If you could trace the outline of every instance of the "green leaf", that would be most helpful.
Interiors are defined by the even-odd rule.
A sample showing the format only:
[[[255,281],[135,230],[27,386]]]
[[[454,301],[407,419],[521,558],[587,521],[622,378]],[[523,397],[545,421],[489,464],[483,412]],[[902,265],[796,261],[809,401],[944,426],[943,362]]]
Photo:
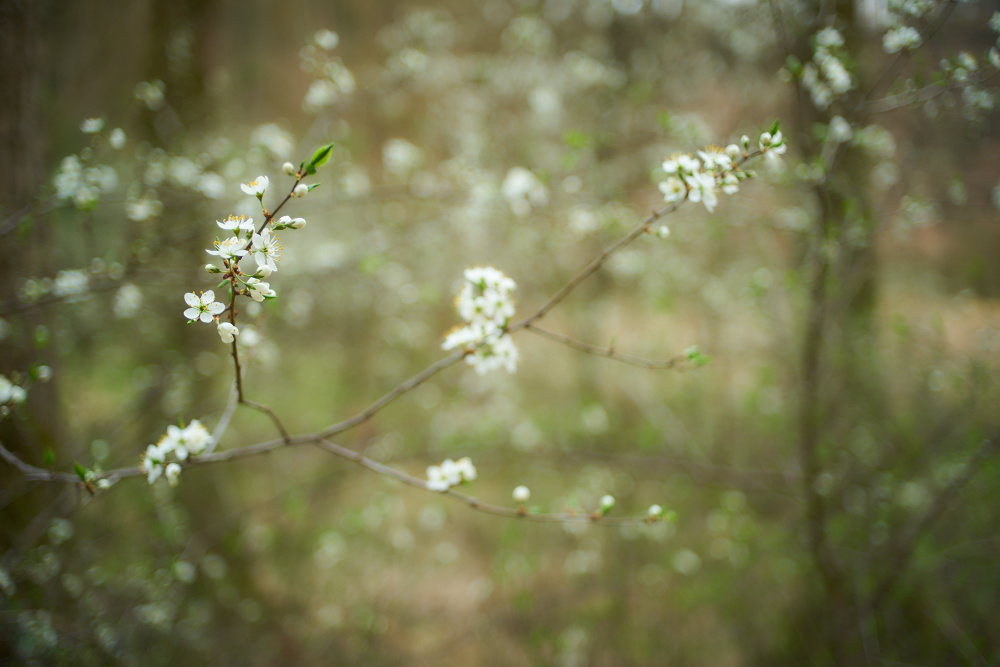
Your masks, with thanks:
[[[50,467],[54,465],[54,453],[51,447],[46,447],[43,451],[42,459],[45,465]]]
[[[315,173],[315,170],[327,162],[331,156],[334,143],[330,143],[317,149],[311,158],[307,167],[307,172],[311,174]]]
[[[780,119],[776,119],[769,129],[770,134],[773,136],[778,132],[780,125]]]
[[[77,475],[82,481],[86,482],[87,472],[86,468],[77,462],[73,462],[74,470]]]
[[[314,184],[309,184],[308,187],[307,192],[310,192],[321,185],[320,183],[312,183]]]

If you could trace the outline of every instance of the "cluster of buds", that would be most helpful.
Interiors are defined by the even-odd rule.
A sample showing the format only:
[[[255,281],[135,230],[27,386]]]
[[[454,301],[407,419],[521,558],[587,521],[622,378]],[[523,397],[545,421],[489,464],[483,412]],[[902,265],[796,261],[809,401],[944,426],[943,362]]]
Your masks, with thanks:
[[[750,140],[745,134],[739,144],[731,144],[724,149],[713,146],[698,152],[698,158],[688,154],[676,154],[663,161],[662,168],[668,178],[658,185],[666,202],[671,204],[686,200],[703,203],[708,211],[712,213],[718,202],[718,192],[729,195],[737,193],[741,181],[751,177],[752,173],[742,170],[741,163],[749,156]],[[759,137],[758,145],[760,152],[773,158],[786,152],[785,140],[776,123],[770,130]],[[663,238],[670,233],[664,226],[658,234]]]
[[[429,490],[443,492],[461,483],[474,481],[477,476],[476,468],[468,457],[464,457],[456,461],[447,458],[439,465],[428,466],[427,471],[428,481],[426,485]]]
[[[510,373],[515,372],[519,354],[506,328],[514,314],[513,291],[516,286],[515,282],[498,270],[491,267],[478,267],[465,270],[465,282],[456,299],[456,308],[459,314],[468,324],[449,333],[441,348],[445,350],[460,348],[467,352],[465,359],[480,375],[503,366]]]
[[[172,486],[176,486],[181,470],[180,461],[184,461],[205,451],[212,441],[211,435],[198,420],[194,420],[184,428],[172,425],[168,427],[167,432],[156,445],[149,445],[142,459],[141,468],[146,474],[150,485],[163,475]]]

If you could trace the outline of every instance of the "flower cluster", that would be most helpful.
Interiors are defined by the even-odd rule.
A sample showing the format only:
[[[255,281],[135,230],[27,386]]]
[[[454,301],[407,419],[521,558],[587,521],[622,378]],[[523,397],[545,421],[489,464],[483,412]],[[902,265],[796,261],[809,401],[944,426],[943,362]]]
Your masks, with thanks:
[[[742,147],[732,143],[727,148],[710,147],[698,152],[698,158],[685,154],[675,154],[664,161],[662,167],[668,179],[658,184],[666,203],[675,203],[687,199],[693,202],[702,202],[709,212],[713,211],[718,202],[718,192],[733,194],[739,190],[739,182],[751,176],[740,168],[741,158],[746,158],[750,140],[745,135],[741,140]],[[774,135],[767,131],[760,136],[759,149],[770,156],[781,155],[786,149],[784,139],[780,131],[774,128]],[[658,234],[665,237],[670,231],[666,230]]]
[[[167,432],[156,445],[149,445],[142,459],[141,468],[146,474],[150,485],[163,475],[173,487],[177,484],[181,468],[179,461],[187,460],[191,456],[196,456],[204,451],[212,441],[211,435],[198,420],[194,420],[184,428],[172,425],[168,426]],[[172,456],[175,460],[167,461]]]
[[[919,33],[915,28],[908,26],[901,26],[893,28],[886,32],[883,38],[883,48],[886,53],[893,54],[901,51],[914,49],[922,43],[922,39]]]
[[[827,27],[817,33],[815,37],[816,50],[812,62],[807,63],[802,69],[802,80],[816,107],[825,110],[835,98],[846,93],[855,86],[855,81],[844,64],[843,37],[835,28]]]
[[[503,366],[510,373],[515,372],[519,354],[510,336],[505,329],[514,313],[512,293],[516,286],[513,280],[492,267],[478,267],[465,270],[464,276],[466,281],[456,299],[456,308],[467,325],[448,334],[442,346],[444,350],[459,348],[466,350],[466,362],[475,368],[480,375]]]
[[[253,218],[232,215],[217,222],[217,227],[233,235],[215,241],[215,248],[207,250],[208,254],[218,257],[223,263],[221,268],[213,264],[206,265],[206,270],[211,273],[221,273],[236,294],[248,297],[259,303],[277,296],[275,291],[264,279],[277,270],[277,262],[281,257],[281,247],[278,243],[278,237],[272,234],[272,230],[301,229],[306,225],[306,219],[284,216],[275,222],[267,216],[266,223],[258,230],[255,226]],[[216,322],[220,339],[227,344],[233,343],[240,332],[234,321],[220,322],[218,317],[228,309],[223,303],[215,301],[214,292],[210,290],[198,295],[191,293],[184,294],[189,307],[183,312],[189,321]],[[241,185],[241,191],[258,199],[263,208],[263,197],[269,185],[269,179],[265,176],[260,176],[249,183]],[[251,256],[256,266],[249,269],[241,268],[241,262]],[[309,186],[299,183],[296,187],[305,187],[308,192]]]
[[[428,490],[443,492],[463,482],[470,482],[476,479],[477,475],[476,468],[468,457],[463,457],[456,462],[451,459],[446,459],[439,465],[432,465],[427,467],[427,475],[428,479],[427,486]]]

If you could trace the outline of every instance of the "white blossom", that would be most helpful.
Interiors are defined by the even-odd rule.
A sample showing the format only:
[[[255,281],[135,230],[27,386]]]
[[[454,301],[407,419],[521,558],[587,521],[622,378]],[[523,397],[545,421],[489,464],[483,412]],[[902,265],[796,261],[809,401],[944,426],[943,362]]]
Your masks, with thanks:
[[[253,256],[259,267],[267,266],[272,271],[276,271],[277,267],[275,261],[281,258],[281,247],[278,243],[278,237],[271,237],[269,229],[265,228],[259,233],[253,233],[252,240]]]
[[[255,196],[259,198],[263,196],[269,184],[269,179],[265,176],[261,175],[254,180],[247,184],[241,184],[241,188],[244,193]]]
[[[456,300],[456,308],[467,325],[448,334],[442,346],[446,350],[458,348],[466,350],[466,363],[474,367],[480,375],[498,368],[504,368],[512,373],[516,370],[518,353],[510,336],[503,331],[514,312],[512,293],[516,286],[513,280],[491,267],[477,267],[466,270],[464,275],[466,281]]]
[[[144,455],[140,466],[141,470],[147,474],[147,479],[150,484],[156,481],[164,471],[163,465],[165,460],[165,453],[156,445],[149,445]]]
[[[685,177],[685,181],[690,188],[688,197],[693,203],[702,202],[710,213],[713,211],[717,204],[717,197],[715,191],[715,180],[712,175],[704,172],[696,172]]]
[[[918,31],[914,28],[910,26],[900,26],[890,30],[884,35],[883,42],[883,48],[886,53],[892,54],[904,50],[909,50],[915,48],[921,44],[922,40]]]
[[[515,502],[522,503],[527,502],[530,498],[530,490],[525,486],[521,485],[516,487],[513,491],[512,496]]]
[[[670,176],[667,180],[659,183],[658,187],[664,195],[665,202],[670,203],[674,203],[684,199],[687,194],[687,188],[683,180],[674,176]]]
[[[428,479],[427,486],[428,490],[443,492],[456,485],[475,480],[477,476],[476,468],[468,457],[464,457],[457,462],[447,458],[439,465],[428,466],[426,473]]]
[[[178,483],[181,470],[181,466],[174,462],[165,465],[165,477],[170,485],[172,487],[176,487]]]
[[[253,218],[247,218],[243,216],[230,215],[225,220],[217,221],[217,225],[224,230],[231,231],[238,237],[244,239],[250,239],[255,230]]]
[[[217,330],[223,343],[229,344],[234,342],[236,336],[238,336],[239,332],[238,328],[232,324],[227,322],[219,323]]]
[[[216,242],[217,250],[206,250],[209,254],[218,256],[225,261],[233,261],[248,254],[245,248],[246,241],[238,236],[233,236]]]
[[[277,295],[274,290],[270,288],[268,282],[263,282],[253,276],[247,279],[246,285],[250,292],[250,295],[253,300],[259,303],[264,301],[266,297],[273,297]]]
[[[214,300],[214,293],[211,289],[198,295],[191,293],[186,293],[184,298],[189,307],[184,312],[184,316],[190,321],[200,320],[205,323],[211,322],[216,316],[225,310],[225,305]]]

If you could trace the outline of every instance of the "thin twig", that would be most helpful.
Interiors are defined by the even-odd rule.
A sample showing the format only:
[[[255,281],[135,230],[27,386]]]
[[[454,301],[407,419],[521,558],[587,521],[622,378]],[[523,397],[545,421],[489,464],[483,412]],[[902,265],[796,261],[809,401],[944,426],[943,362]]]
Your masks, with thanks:
[[[638,357],[617,352],[612,345],[605,347],[597,347],[542,328],[529,322],[524,328],[543,337],[563,344],[575,349],[592,354],[609,358],[628,364],[655,370],[662,369],[675,369],[681,367],[687,358],[683,355],[679,355],[667,360],[654,360]]]
[[[593,523],[605,525],[633,525],[653,522],[651,518],[608,517],[597,511],[589,514],[572,512],[566,513],[532,513],[523,507],[513,508],[486,503],[474,497],[450,489],[443,492],[429,490],[426,480],[412,476],[368,458],[359,453],[321,438],[316,442],[320,448],[356,463],[367,469],[393,478],[410,486],[443,496],[464,504],[477,511],[510,518],[519,518],[528,521],[548,523]]]
[[[15,467],[23,474],[25,479],[40,481],[80,483],[80,478],[73,474],[52,471],[30,465],[23,461],[0,443],[0,456]]]

